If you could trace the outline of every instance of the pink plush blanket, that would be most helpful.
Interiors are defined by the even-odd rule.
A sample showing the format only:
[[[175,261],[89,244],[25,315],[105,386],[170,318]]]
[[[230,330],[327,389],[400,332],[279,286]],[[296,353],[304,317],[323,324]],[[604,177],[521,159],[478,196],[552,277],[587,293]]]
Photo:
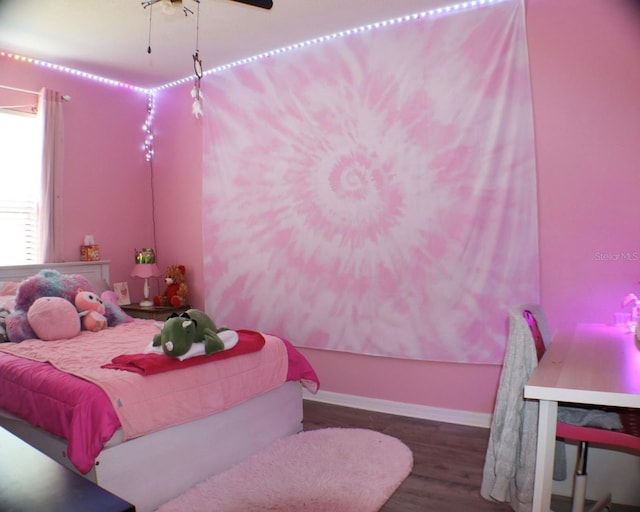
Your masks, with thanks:
[[[8,343],[0,345],[0,407],[68,440],[70,460],[84,473],[90,469],[98,453],[120,424],[126,439],[197,419],[224,410],[278,386],[287,379],[308,381],[317,388],[317,378],[304,358],[288,343],[274,336],[264,334],[264,348],[244,355],[150,375],[105,368],[122,354],[141,354],[159,328],[153,321],[137,320],[95,333],[83,332],[73,339],[56,341],[26,340],[18,344]],[[76,416],[73,403],[64,403],[68,413],[55,412],[51,404],[57,400],[65,401],[89,393],[93,396],[81,407],[82,413]],[[40,406],[34,402],[45,389],[51,406],[45,415],[39,414]],[[4,370],[7,362],[22,368],[14,371]],[[94,407],[101,403],[103,408],[105,401],[114,407],[106,407],[107,413]],[[64,385],[63,396],[54,394],[61,381]],[[20,389],[24,387],[31,388],[27,399]],[[103,425],[103,419],[111,414],[116,414],[116,422],[112,417]],[[54,374],[57,383],[50,384],[48,380]],[[36,372],[27,371],[27,366],[40,369]],[[4,387],[8,378],[12,385]],[[27,359],[38,362],[26,364]],[[65,373],[54,371],[53,366]]]

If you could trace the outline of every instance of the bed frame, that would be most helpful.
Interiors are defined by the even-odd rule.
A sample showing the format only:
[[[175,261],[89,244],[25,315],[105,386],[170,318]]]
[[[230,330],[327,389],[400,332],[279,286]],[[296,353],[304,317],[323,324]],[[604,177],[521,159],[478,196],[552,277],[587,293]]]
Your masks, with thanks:
[[[85,477],[136,506],[137,512],[149,512],[187,490],[198,482],[223,471],[276,440],[302,430],[302,385],[298,382],[287,382],[282,386],[223,412],[195,421],[123,442],[118,442],[119,430],[100,453],[93,468]],[[109,282],[109,263],[105,261],[0,267],[0,281],[18,281],[36,273],[42,268],[55,268],[64,273],[83,274],[97,289],[104,289]],[[65,441],[25,422],[0,412],[0,425],[71,470],[78,472],[67,458]]]
[[[110,263],[109,259],[101,261],[73,262],[42,264],[35,264],[11,266],[0,266],[0,282],[10,281],[18,282],[38,273],[42,269],[55,269],[65,274],[72,274],[81,275],[87,279],[94,287],[96,292],[101,292],[110,287],[110,279],[109,275]]]

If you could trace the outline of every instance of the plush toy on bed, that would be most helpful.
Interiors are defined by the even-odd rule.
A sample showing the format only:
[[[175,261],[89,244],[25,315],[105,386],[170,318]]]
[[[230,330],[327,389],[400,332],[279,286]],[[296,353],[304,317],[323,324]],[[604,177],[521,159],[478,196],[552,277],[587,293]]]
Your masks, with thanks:
[[[81,330],[81,321],[74,305],[67,300],[61,297],[40,297],[32,304],[27,313],[29,324],[35,333],[37,338],[47,341],[72,338],[78,335]]]
[[[152,344],[155,348],[161,346],[165,354],[171,357],[180,358],[189,352],[194,343],[204,343],[204,353],[208,355],[225,349],[225,345],[218,335],[219,331],[210,317],[200,310],[190,309],[180,315],[173,314],[164,323],[161,332],[155,335]]]
[[[180,307],[187,304],[188,288],[185,279],[186,269],[184,265],[170,265],[167,269],[165,275],[165,282],[167,286],[163,295],[156,295],[154,298],[154,305],[159,306],[167,306]]]
[[[32,338],[39,338],[30,323],[28,317],[29,310],[40,297],[58,297],[66,300],[73,309],[77,323],[79,328],[80,323],[75,305],[75,297],[79,289],[92,290],[92,286],[86,278],[80,275],[63,274],[56,269],[44,269],[23,281],[17,291],[14,309],[6,319],[6,328],[9,341],[18,342]],[[114,301],[104,299],[103,303],[108,327],[133,320]],[[62,316],[52,316],[58,322],[62,323]],[[39,311],[39,317],[43,317],[44,311]],[[39,307],[47,306],[41,303]],[[108,293],[104,292],[101,298]]]
[[[75,306],[81,318],[83,329],[94,332],[107,328],[108,324],[105,316],[106,310],[104,303],[96,294],[79,288],[75,298]]]

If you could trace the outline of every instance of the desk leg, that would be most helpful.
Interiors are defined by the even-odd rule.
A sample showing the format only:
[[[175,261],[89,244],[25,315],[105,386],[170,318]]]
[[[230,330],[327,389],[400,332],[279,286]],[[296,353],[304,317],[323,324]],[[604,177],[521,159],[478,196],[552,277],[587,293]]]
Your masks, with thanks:
[[[533,502],[533,512],[546,512],[550,511],[551,501],[551,491],[554,459],[554,455],[556,435],[556,428],[558,404],[554,401],[540,400],[539,405],[538,433],[535,478]]]

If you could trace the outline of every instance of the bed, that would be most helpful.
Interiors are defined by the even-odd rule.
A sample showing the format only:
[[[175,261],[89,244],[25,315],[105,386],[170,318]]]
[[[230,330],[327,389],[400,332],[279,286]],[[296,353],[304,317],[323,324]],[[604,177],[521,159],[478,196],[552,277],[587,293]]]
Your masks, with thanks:
[[[220,352],[218,360],[191,359],[178,369],[172,366],[183,364],[166,356],[167,363],[158,355],[151,366],[145,366],[149,356],[139,357],[153,332],[162,326],[152,320],[132,320],[96,333],[85,331],[70,340],[25,340],[19,343],[0,343],[0,425],[65,466],[135,505],[139,512],[150,511],[208,477],[222,471],[280,438],[302,430],[302,387],[315,391],[318,385],[317,377],[308,363],[288,341],[268,334],[239,330],[240,341],[233,350],[245,348],[234,358]],[[44,268],[85,277],[97,293],[109,287],[109,263],[104,261],[5,267],[0,267],[0,284],[21,282]],[[165,404],[173,404],[171,413],[165,412]],[[30,417],[35,408],[39,417]],[[134,360],[134,368],[124,367]]]

